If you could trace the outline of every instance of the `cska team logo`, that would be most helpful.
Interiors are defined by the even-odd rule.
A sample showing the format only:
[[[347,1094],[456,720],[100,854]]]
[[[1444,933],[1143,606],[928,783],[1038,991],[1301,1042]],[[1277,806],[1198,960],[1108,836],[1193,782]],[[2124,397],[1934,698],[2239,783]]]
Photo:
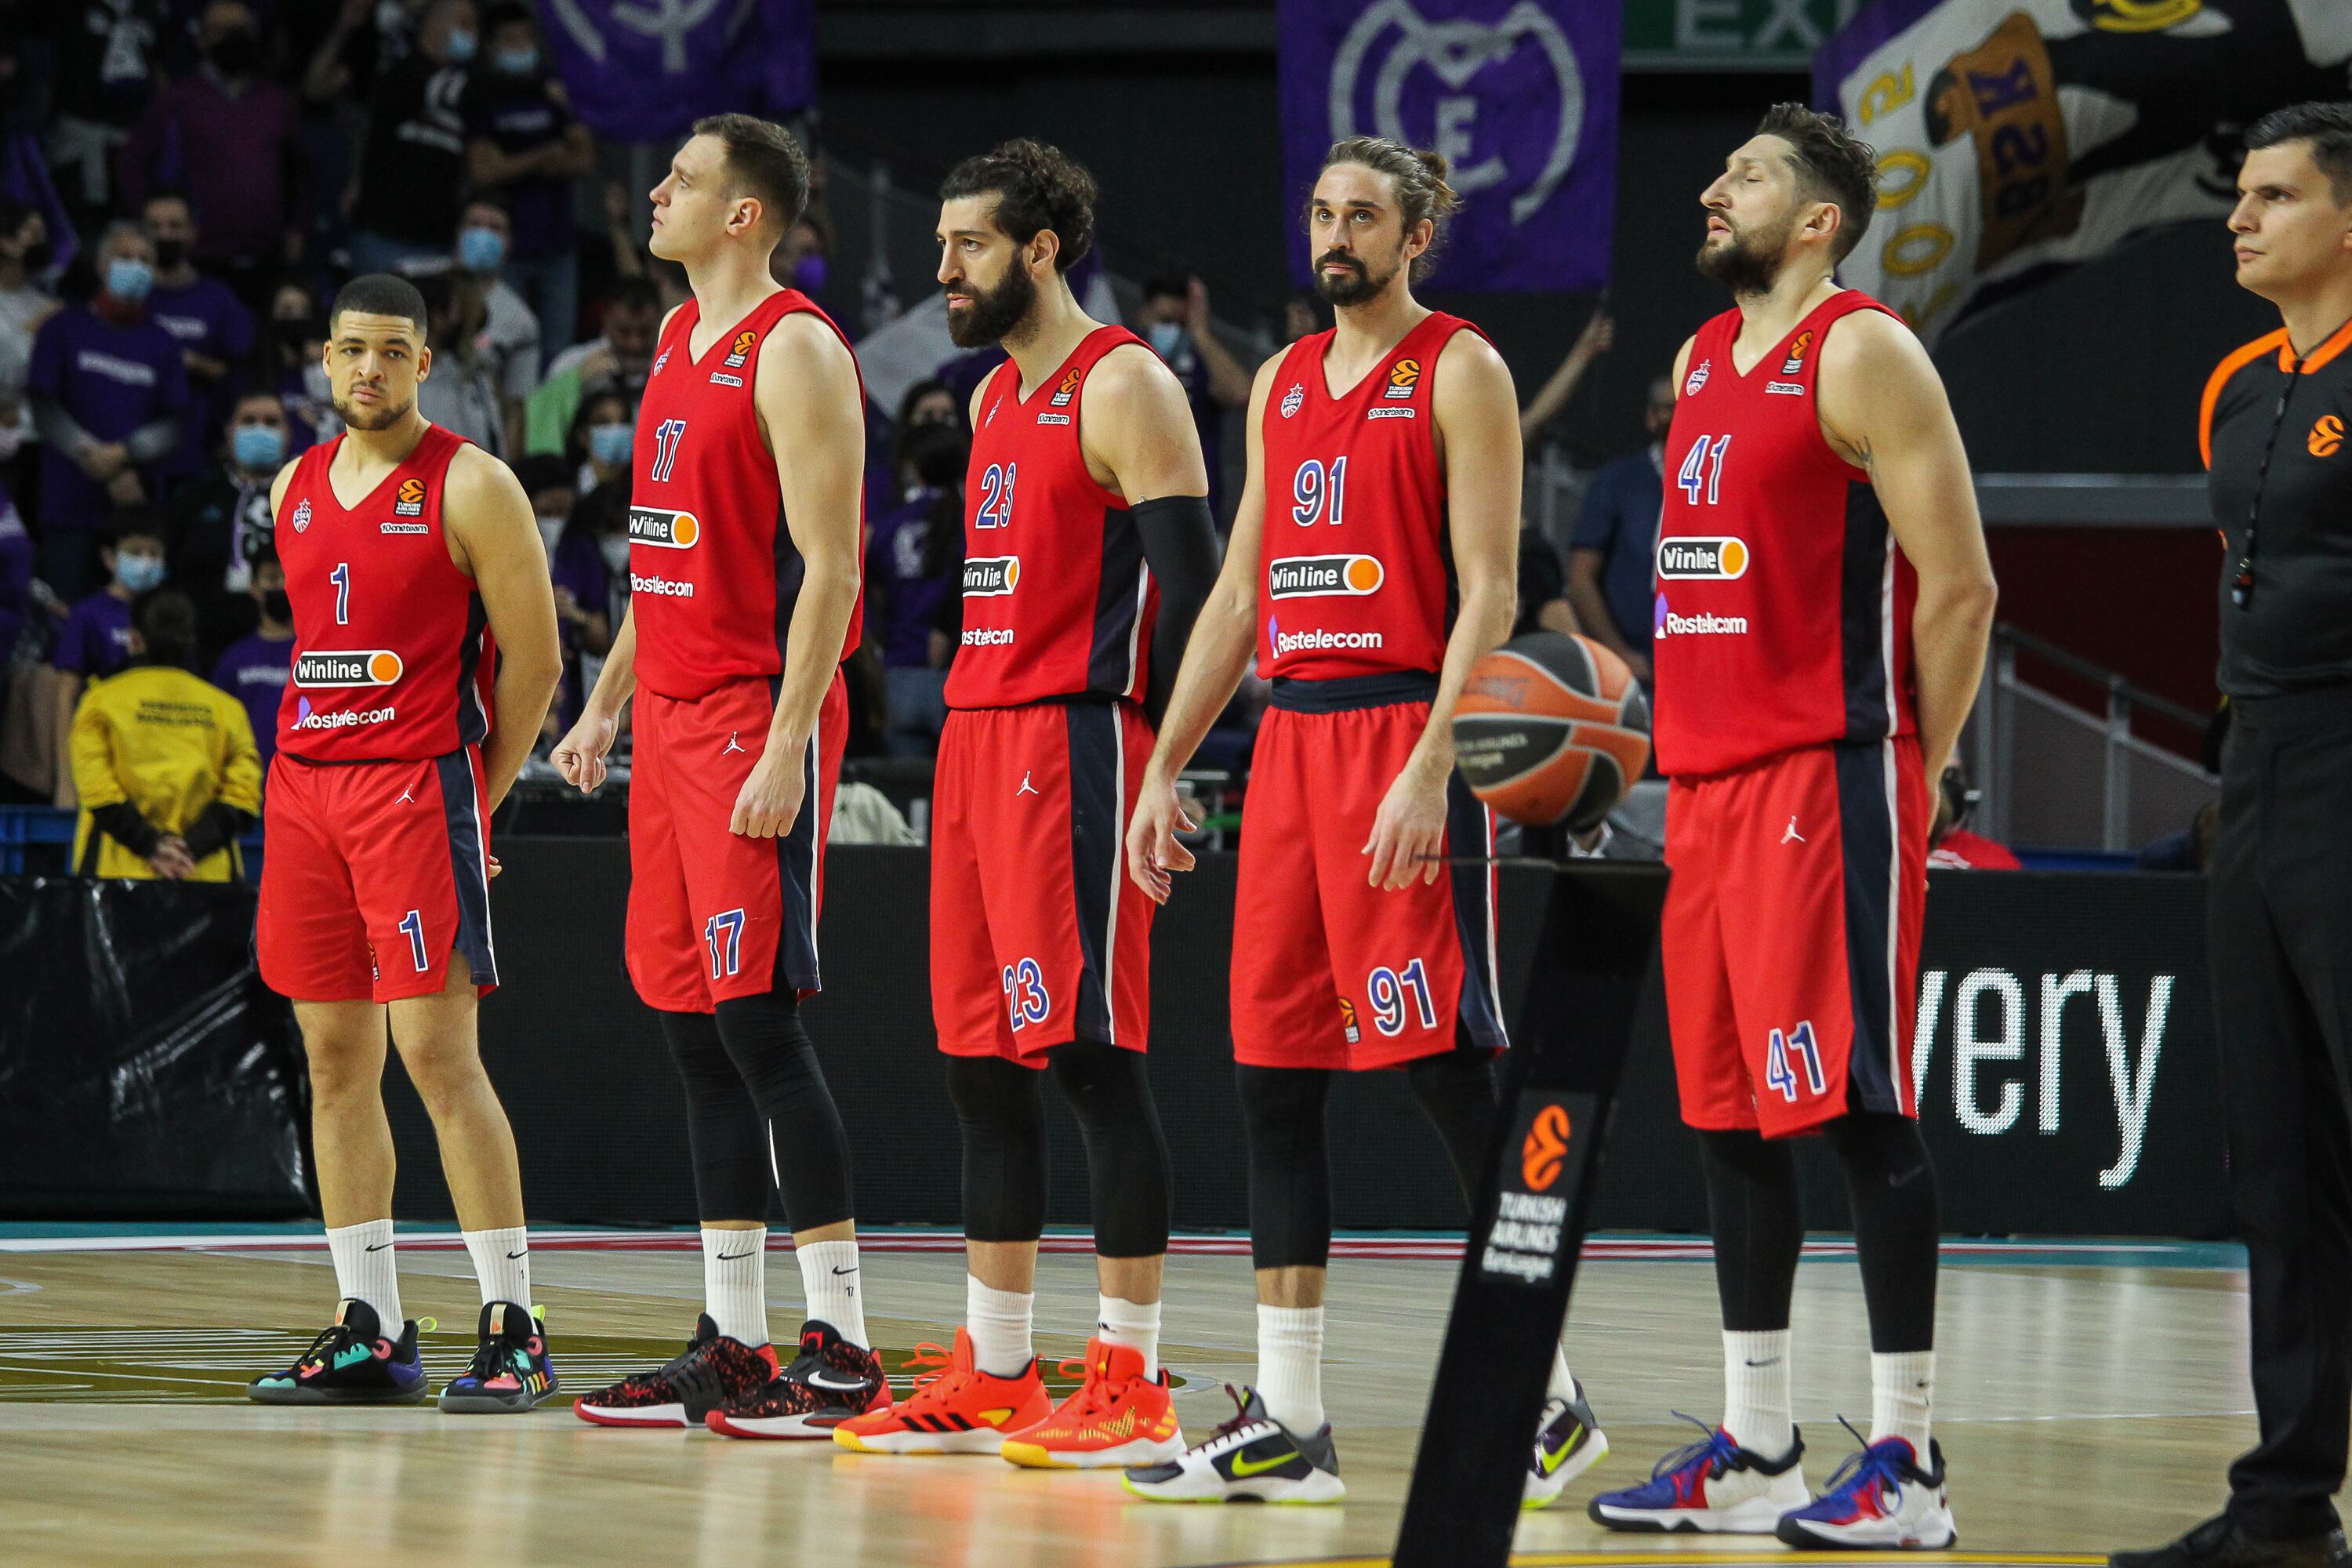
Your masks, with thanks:
[[[1799,334],[1792,343],[1780,369],[1781,375],[1795,375],[1802,372],[1804,357],[1813,341],[1814,333],[1809,329]]]
[[[1700,391],[1708,380],[1711,370],[1711,360],[1702,362],[1691,370],[1686,379],[1684,389],[1685,395],[1694,395]]]
[[[672,351],[666,346],[657,356],[649,372],[649,377],[658,375],[666,365]]]
[[[306,531],[310,521],[312,510],[310,501],[306,499],[299,502],[292,514],[291,520],[292,525],[298,534]]]
[[[1304,397],[1304,384],[1295,383],[1286,391],[1279,406],[1282,416],[1287,418],[1294,417],[1303,405]]]

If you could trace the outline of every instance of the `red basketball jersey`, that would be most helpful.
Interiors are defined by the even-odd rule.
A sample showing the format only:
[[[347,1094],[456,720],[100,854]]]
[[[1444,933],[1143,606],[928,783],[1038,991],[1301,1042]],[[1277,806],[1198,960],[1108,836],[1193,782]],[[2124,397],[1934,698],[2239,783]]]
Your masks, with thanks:
[[[810,312],[838,334],[839,328],[801,292],[784,289],[768,297],[696,359],[689,345],[700,307],[691,300],[678,310],[663,333],[636,418],[629,526],[632,605],[637,637],[635,673],[642,684],[673,700],[694,700],[735,677],[780,675],[803,564],[784,521],[776,459],[762,438],[752,397],[761,344],[776,323],[790,314]],[[845,660],[858,644],[863,595],[838,657]]]
[[[1737,308],[1708,321],[1695,337],[1665,448],[1666,489],[1657,553],[1654,645],[1656,758],[1662,773],[1684,777],[1717,773],[1801,746],[1881,740],[1916,728],[1910,634],[1917,577],[1897,547],[1865,472],[1832,449],[1821,428],[1815,395],[1820,348],[1835,321],[1856,311],[1886,309],[1858,290],[1846,289],[1825,300],[1741,375],[1732,353],[1742,318]]]
[[[345,509],[328,478],[342,436],[303,453],[283,496],[274,532],[296,627],[291,676],[280,701],[278,750],[321,763],[429,759],[481,742],[489,731],[496,652],[474,580],[454,565],[444,531],[443,502],[447,469],[464,438],[431,425],[410,454],[360,502]]]
[[[1258,670],[1266,677],[1324,679],[1396,671],[1437,672],[1444,659],[1452,587],[1444,479],[1437,458],[1432,388],[1438,357],[1455,331],[1478,330],[1458,317],[1434,311],[1408,332],[1357,385],[1336,396],[1328,389],[1323,363],[1334,331],[1303,337],[1286,354],[1264,412],[1262,436],[1265,507],[1259,610]]]
[[[1081,447],[1080,402],[1087,377],[1108,353],[1140,339],[1122,327],[1104,326],[1088,334],[1061,366],[1024,399],[1017,363],[1001,364],[983,385],[968,473],[966,558],[962,576],[962,632],[944,692],[950,707],[975,710],[1084,696],[1139,700],[1146,687],[1148,651],[1159,599],[1124,496],[1096,482]]]

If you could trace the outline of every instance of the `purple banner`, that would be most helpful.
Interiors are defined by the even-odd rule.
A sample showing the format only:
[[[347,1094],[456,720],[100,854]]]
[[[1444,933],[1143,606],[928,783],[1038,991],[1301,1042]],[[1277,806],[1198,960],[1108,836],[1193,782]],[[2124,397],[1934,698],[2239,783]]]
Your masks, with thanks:
[[[808,107],[814,100],[814,0],[538,0],[541,21],[575,113],[594,133],[621,141],[662,141],[682,136],[696,119],[714,112],[742,111],[777,117]]]
[[[1450,225],[1433,279],[1444,289],[1501,292],[1599,291],[1609,280],[1612,227],[1622,8],[1609,0],[1279,0],[1280,63],[1286,187],[1295,212],[1303,206],[1329,145],[1350,135],[1381,135],[1445,153],[1465,203]],[[1304,285],[1311,276],[1305,236],[1292,225],[1293,275]]]

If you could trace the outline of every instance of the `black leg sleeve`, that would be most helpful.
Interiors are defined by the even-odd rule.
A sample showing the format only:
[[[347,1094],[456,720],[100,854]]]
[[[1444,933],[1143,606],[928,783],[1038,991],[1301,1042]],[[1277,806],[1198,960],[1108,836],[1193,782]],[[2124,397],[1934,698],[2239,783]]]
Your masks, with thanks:
[[[1047,1151],[1040,1072],[1003,1058],[947,1057],[946,1080],[961,1132],[964,1230],[968,1240],[985,1242],[1035,1242],[1041,1237],[1046,1200]]]
[[[1080,1039],[1047,1050],[1051,1068],[1079,1125],[1087,1153],[1092,1212],[1097,1256],[1111,1258],[1150,1258],[1166,1253],[1171,1221],[1170,1156],[1140,1052]]]
[[[1841,1158],[1850,1197],[1874,1352],[1885,1354],[1933,1349],[1939,1241],[1939,1200],[1936,1172],[1915,1121],[1893,1112],[1864,1112],[1847,1115],[1823,1126],[1823,1135]]]
[[[1466,1205],[1475,1208],[1472,1194],[1497,1132],[1500,1118],[1499,1092],[1490,1052],[1479,1047],[1467,1047],[1411,1061],[1406,1070],[1413,1093],[1443,1140]]]
[[[1699,1131],[1724,1329],[1734,1331],[1774,1331],[1787,1329],[1803,1234],[1794,1150],[1787,1142],[1765,1140],[1755,1131]]]
[[[761,1121],[739,1072],[726,1053],[714,1017],[705,1014],[662,1012],[657,1015],[685,1091],[698,1217],[704,1222],[738,1221],[767,1222],[772,1181]]]
[[[717,1009],[718,1032],[762,1121],[772,1171],[789,1225],[797,1232],[847,1221],[854,1214],[846,1135],[792,992],[779,991],[719,1001]]]
[[[1250,1209],[1254,1265],[1260,1269],[1296,1267],[1327,1268],[1331,1230],[1331,1195],[1325,1115],[1331,1071],[1321,1068],[1276,1068],[1237,1065],[1236,1079],[1247,1136],[1250,1179]]]

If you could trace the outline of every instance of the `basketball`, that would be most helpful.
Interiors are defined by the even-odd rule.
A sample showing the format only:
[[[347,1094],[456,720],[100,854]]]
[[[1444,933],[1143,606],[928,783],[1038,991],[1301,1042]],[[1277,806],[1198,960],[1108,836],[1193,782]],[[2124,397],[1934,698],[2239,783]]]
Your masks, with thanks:
[[[1648,702],[1626,663],[1611,650],[1583,637],[1540,631],[1521,637],[1486,656],[1474,668],[1452,721],[1459,770],[1474,794],[1501,815],[1522,823],[1586,831],[1601,824],[1647,764],[1650,750]]]

